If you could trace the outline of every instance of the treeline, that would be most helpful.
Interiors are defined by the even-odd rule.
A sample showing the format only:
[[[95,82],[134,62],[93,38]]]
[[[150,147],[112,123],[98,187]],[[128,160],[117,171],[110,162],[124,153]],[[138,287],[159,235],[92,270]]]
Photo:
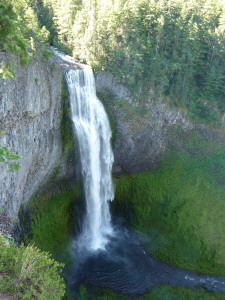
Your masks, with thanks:
[[[45,23],[44,18],[40,19],[47,28],[57,35],[60,41],[68,46],[72,50],[75,57],[81,60],[86,61],[94,66],[114,73],[120,81],[127,83],[133,91],[137,98],[146,94],[151,86],[156,96],[163,95],[175,106],[187,108],[191,117],[212,123],[216,122],[219,114],[225,110],[225,6],[221,0],[141,0],[137,1],[131,0],[116,0],[112,1],[98,0],[87,1],[75,0],[44,0],[37,1],[42,9],[48,9],[49,15],[48,24]]]
[[[26,247],[22,245],[18,246],[7,238],[0,232],[0,271],[1,275],[0,282],[0,291],[2,296],[2,292],[6,294],[1,297],[1,299],[51,299],[58,300],[62,299],[65,294],[65,280],[63,279],[62,272],[64,265],[53,260],[53,259],[49,253],[40,250],[33,245],[29,245]]]
[[[50,34],[44,25],[43,27],[38,19],[37,15],[35,11],[32,6],[31,1],[27,0],[0,0],[0,51],[6,52],[7,61],[2,62],[0,72],[0,78],[4,78],[15,77],[15,67],[16,65],[12,55],[19,55],[21,64],[25,64],[29,62],[32,55],[35,56],[37,53],[36,49],[38,45],[43,45],[48,41]]]
[[[205,120],[209,123],[215,123],[221,113],[225,112],[225,6],[222,0],[126,0],[26,0],[15,0],[15,3],[26,2],[36,14],[40,28],[49,31],[48,42],[60,48],[64,51],[71,53],[78,59],[91,64],[94,67],[113,72],[120,81],[126,83],[132,90],[137,99],[145,97],[151,88],[156,98],[162,96],[175,106],[187,108],[191,117],[200,120]]]

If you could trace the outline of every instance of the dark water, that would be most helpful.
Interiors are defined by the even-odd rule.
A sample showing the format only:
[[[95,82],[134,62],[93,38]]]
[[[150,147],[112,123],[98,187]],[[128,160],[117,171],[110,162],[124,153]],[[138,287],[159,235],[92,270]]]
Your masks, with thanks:
[[[160,284],[168,284],[172,286],[194,287],[201,286],[213,291],[219,291],[225,293],[225,277],[219,276],[200,275],[192,272],[181,270],[158,261],[147,255],[136,235],[125,229],[117,228],[115,232],[114,236],[109,238],[109,242],[106,246],[105,250],[94,252],[88,252],[84,251],[80,252],[74,247],[73,251],[74,259],[78,263],[74,264],[73,269],[69,277],[69,286],[71,290],[76,290],[80,283],[82,282],[101,287],[107,287],[115,291],[134,297],[146,293],[154,287]]]

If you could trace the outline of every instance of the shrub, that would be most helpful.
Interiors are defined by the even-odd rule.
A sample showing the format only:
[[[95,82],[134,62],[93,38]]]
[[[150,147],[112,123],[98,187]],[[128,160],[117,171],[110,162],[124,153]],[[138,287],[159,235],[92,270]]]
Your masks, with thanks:
[[[11,293],[20,299],[62,299],[65,293],[65,285],[64,280],[61,276],[62,269],[64,265],[53,260],[50,254],[40,250],[32,244],[26,247],[22,245],[18,247],[12,242],[8,241],[0,235],[0,272],[4,274],[3,278],[0,281],[0,287],[3,292],[9,292]]]

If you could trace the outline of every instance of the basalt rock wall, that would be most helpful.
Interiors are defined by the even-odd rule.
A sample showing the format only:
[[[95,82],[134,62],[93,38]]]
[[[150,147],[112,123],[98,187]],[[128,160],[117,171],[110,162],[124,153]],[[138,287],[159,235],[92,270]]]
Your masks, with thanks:
[[[105,103],[106,107],[113,119],[115,130],[114,152],[115,160],[113,171],[115,175],[128,174],[151,171],[159,167],[165,154],[168,150],[183,151],[189,151],[189,142],[195,134],[210,144],[225,143],[225,135],[223,130],[215,129],[209,126],[192,121],[187,116],[187,110],[172,109],[162,98],[156,96],[150,88],[147,96],[137,100],[132,97],[132,94],[126,86],[117,82],[111,73],[99,72],[96,77],[96,87],[99,94],[103,101],[106,99]],[[101,97],[101,95],[106,92],[110,96],[108,100],[106,96]],[[190,150],[193,151],[193,146]]]
[[[17,60],[16,79],[8,79],[0,81],[0,130],[5,132],[1,140],[1,145],[6,146],[12,151],[23,157],[19,162],[21,166],[20,170],[14,173],[8,172],[7,166],[0,162],[0,207],[4,209],[11,217],[16,218],[20,207],[22,203],[26,203],[35,192],[42,186],[52,178],[52,174],[57,175],[58,179],[74,177],[74,169],[65,153],[63,153],[61,131],[62,109],[62,78],[64,70],[68,67],[58,59],[49,58],[47,62],[40,59],[34,60],[26,66],[21,66]],[[0,57],[1,61],[6,59],[5,54],[1,52]]]

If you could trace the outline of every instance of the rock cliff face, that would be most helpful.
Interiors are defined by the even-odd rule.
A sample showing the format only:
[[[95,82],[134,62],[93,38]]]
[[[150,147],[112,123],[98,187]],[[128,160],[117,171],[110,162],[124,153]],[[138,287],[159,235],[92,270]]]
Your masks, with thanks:
[[[12,151],[24,157],[19,161],[21,168],[18,172],[14,173],[7,172],[7,168],[1,162],[0,167],[0,207],[5,209],[8,214],[15,219],[21,204],[29,200],[32,194],[47,181],[57,166],[60,166],[59,177],[69,177],[73,176],[73,168],[66,163],[66,157],[62,158],[62,141],[60,129],[61,117],[61,86],[63,70],[67,67],[58,60],[49,59],[48,63],[40,60],[36,60],[24,67],[18,65],[16,72],[17,76],[15,80],[9,79],[0,81],[0,127],[5,133],[1,141],[2,146],[6,146]],[[0,54],[0,60],[5,60],[4,54]]]
[[[107,96],[101,97],[102,92],[106,92],[110,93],[110,100],[106,100],[106,106],[115,121],[116,135],[114,145],[115,164],[114,165],[114,174],[118,175],[126,173],[131,174],[154,170],[159,166],[168,148],[178,150],[176,151],[188,150],[188,142],[195,133],[205,140],[213,143],[220,142],[225,142],[225,136],[224,132],[211,128],[208,126],[191,121],[187,117],[185,110],[173,110],[161,99],[154,100],[152,91],[149,92],[149,96],[140,103],[135,102],[132,98],[131,92],[124,86],[116,82],[115,78],[110,74],[103,72],[99,72],[96,77],[96,87],[98,92],[103,101]]]
[[[11,217],[16,218],[21,204],[27,202],[33,194],[39,190],[56,172],[57,174],[56,180],[74,178],[74,162],[68,161],[68,155],[63,152],[61,131],[62,109],[62,74],[69,67],[78,67],[74,65],[68,65],[57,56],[47,62],[36,60],[24,67],[18,64],[16,80],[0,80],[0,130],[6,131],[0,143],[7,146],[11,150],[24,157],[19,161],[22,167],[17,173],[8,173],[6,167],[0,162],[0,208],[4,208]],[[114,152],[115,158],[114,175],[129,174],[153,170],[159,166],[168,148],[174,149],[178,151],[188,148],[187,143],[190,136],[195,132],[206,140],[213,142],[225,142],[225,136],[224,132],[188,120],[185,110],[173,110],[161,100],[154,100],[150,93],[142,104],[133,101],[131,93],[125,86],[118,84],[113,76],[104,72],[99,72],[96,78],[97,91],[101,93],[107,92],[111,99],[106,103],[108,112],[113,116],[114,127]],[[5,56],[1,52],[0,60],[4,60]]]

